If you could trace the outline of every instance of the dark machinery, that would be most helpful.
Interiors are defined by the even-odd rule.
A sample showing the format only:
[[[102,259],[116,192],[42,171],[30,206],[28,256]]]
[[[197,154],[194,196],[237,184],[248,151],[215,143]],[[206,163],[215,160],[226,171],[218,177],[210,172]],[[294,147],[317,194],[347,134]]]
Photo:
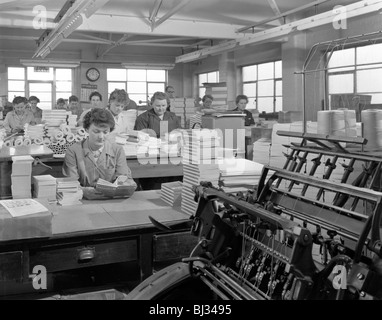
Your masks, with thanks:
[[[194,187],[195,199],[199,204],[194,217],[191,233],[199,237],[199,244],[186,259],[160,271],[144,281],[128,295],[128,299],[172,299],[187,298],[236,300],[378,300],[382,298],[382,250],[380,234],[381,223],[382,193],[380,189],[380,171],[382,158],[349,151],[343,147],[343,143],[361,146],[367,141],[356,138],[352,139],[308,134],[278,132],[278,134],[303,138],[301,144],[287,146],[291,149],[283,169],[265,166],[258,185],[253,189],[233,195],[224,192],[207,182]],[[344,172],[338,181],[329,180],[334,168],[341,163]],[[314,175],[319,165],[324,165],[326,169],[322,178]],[[310,170],[301,171],[308,159],[312,161]],[[316,155],[313,159],[308,157],[312,154]]]

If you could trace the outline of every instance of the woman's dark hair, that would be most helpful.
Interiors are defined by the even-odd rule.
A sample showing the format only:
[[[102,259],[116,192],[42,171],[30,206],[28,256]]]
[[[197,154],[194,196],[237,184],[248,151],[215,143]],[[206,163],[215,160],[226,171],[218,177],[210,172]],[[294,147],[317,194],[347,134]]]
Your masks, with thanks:
[[[126,104],[128,97],[128,96],[127,92],[123,89],[116,89],[110,94],[109,99],[109,104],[111,101],[115,101]]]
[[[204,95],[202,99],[202,102],[205,102],[206,99],[214,100],[213,96],[208,94],[206,95]]]
[[[79,98],[77,96],[73,95],[69,97],[69,103],[73,101],[76,102],[80,101],[79,100]]]
[[[151,105],[156,99],[161,100],[167,100],[168,105],[170,103],[170,99],[166,93],[162,92],[158,92],[160,91],[156,92],[155,92],[151,98]]]
[[[102,96],[99,92],[95,91],[91,93],[89,97],[89,100],[91,100],[93,96],[97,96],[101,99],[99,100],[102,101]]]
[[[29,102],[36,101],[38,103],[40,103],[40,101],[38,97],[34,96],[30,96],[29,98]]]
[[[27,98],[21,96],[17,96],[13,99],[12,103],[15,105],[22,103],[24,103],[24,104],[28,102]]]
[[[238,95],[236,98],[236,104],[238,104],[241,99],[242,101],[242,99],[247,101],[248,104],[248,97],[245,95]]]
[[[98,108],[94,108],[87,112],[84,117],[83,124],[84,129],[89,129],[90,125],[93,123],[98,126],[109,126],[110,128],[110,132],[114,130],[115,126],[115,121],[113,116],[109,110],[108,109]]]

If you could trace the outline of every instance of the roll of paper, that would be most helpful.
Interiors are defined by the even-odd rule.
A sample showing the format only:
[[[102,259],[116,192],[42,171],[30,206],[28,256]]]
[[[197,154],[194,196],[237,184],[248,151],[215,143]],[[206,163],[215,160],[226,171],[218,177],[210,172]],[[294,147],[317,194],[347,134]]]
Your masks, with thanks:
[[[86,132],[84,128],[81,128],[77,130],[77,134],[81,136],[85,136]]]
[[[64,138],[64,133],[61,131],[56,131],[54,135],[54,138],[57,140],[62,140],[60,139]]]
[[[75,139],[75,135],[73,133],[69,133],[68,135],[67,133],[66,140],[66,141],[70,143],[74,141]]]
[[[24,147],[25,146],[28,146],[32,144],[32,142],[29,138],[25,138],[23,142]]]
[[[46,137],[46,138],[43,139],[43,145],[45,146],[49,146],[51,144],[51,140],[50,139]]]
[[[66,144],[66,139],[63,138],[57,141],[57,143],[58,145],[63,146]]]
[[[23,144],[23,138],[19,139],[21,138],[17,138],[16,140],[15,138],[14,145],[15,146],[22,146]]]
[[[39,137],[36,137],[33,141],[34,144],[38,145],[42,145],[43,143],[43,139]]]
[[[364,148],[367,150],[378,150],[382,148],[382,110],[374,109],[366,109],[361,112],[361,120],[363,127],[363,137],[367,139],[367,143]]]
[[[13,145],[13,140],[11,139],[6,141],[5,140],[4,145],[7,147],[12,147]]]
[[[81,142],[83,140],[83,136],[82,138],[81,136],[77,134],[76,136],[75,134],[75,139],[77,142]]]

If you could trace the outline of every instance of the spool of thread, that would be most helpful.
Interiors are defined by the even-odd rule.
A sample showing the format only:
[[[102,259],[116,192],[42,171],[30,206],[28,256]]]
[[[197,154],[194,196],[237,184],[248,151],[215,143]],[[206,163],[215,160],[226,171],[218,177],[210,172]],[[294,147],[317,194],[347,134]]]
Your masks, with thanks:
[[[66,140],[68,143],[73,143],[71,142],[75,141],[75,135],[73,133],[69,133],[68,135],[67,133]]]
[[[363,125],[363,137],[367,139],[368,141],[364,148],[367,150],[378,150],[382,148],[382,110],[374,109],[366,109],[361,112],[361,121]]]
[[[86,132],[84,128],[81,128],[77,130],[77,134],[80,136],[85,136]]]
[[[61,132],[65,135],[68,135],[66,134],[71,133],[71,130],[69,126],[65,124],[61,124],[60,127]]]
[[[64,138],[64,133],[61,131],[56,131],[54,135],[54,138],[57,140],[62,140],[60,139]]]
[[[328,135],[343,136],[357,136],[356,125],[356,117],[355,110],[338,109],[336,110],[332,110],[318,111],[317,116],[317,133],[322,134]]]
[[[43,139],[39,137],[36,137],[33,141],[34,144],[38,145],[42,145],[43,143]]]
[[[32,142],[29,138],[25,138],[23,142],[24,147],[25,146],[28,146],[32,144]]]

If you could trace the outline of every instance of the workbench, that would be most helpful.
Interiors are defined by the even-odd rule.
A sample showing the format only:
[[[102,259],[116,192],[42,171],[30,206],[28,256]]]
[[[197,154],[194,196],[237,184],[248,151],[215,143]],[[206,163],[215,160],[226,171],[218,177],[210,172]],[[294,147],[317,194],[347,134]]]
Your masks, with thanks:
[[[150,221],[149,216],[166,225],[172,225],[175,232],[181,230],[189,237],[190,216],[181,212],[180,207],[172,207],[161,200],[159,190],[135,192],[130,199],[116,199],[104,201],[99,200],[89,201],[84,200],[82,205],[63,206],[53,205],[47,205],[53,213],[52,222],[52,233],[51,237],[18,240],[0,241],[0,297],[19,294],[37,293],[33,288],[30,276],[34,266],[41,265],[46,268],[48,275],[48,290],[54,290],[54,286],[52,274],[65,271],[103,265],[105,266],[123,262],[134,261],[138,263],[140,271],[140,281],[151,275],[153,270],[154,236],[160,232]],[[173,242],[173,250],[177,251],[181,244]],[[193,243],[187,239],[187,245]],[[108,272],[113,272],[112,267]]]

